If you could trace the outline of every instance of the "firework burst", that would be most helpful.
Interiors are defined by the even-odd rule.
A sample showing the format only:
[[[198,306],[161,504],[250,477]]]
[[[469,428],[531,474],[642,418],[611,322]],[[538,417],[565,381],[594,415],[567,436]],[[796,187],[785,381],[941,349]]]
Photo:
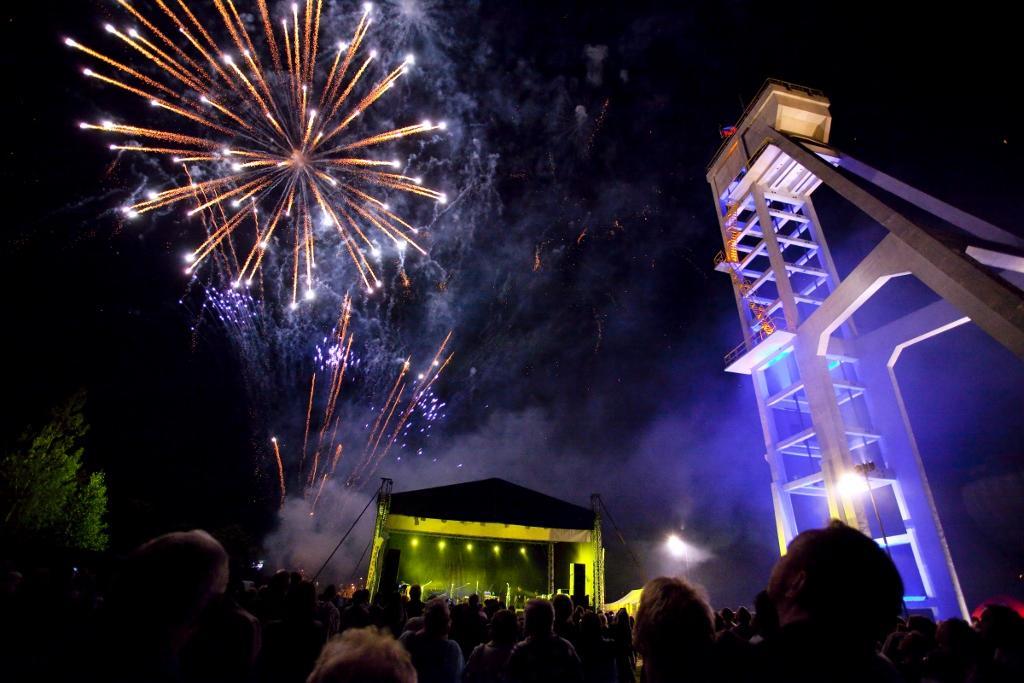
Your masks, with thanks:
[[[418,241],[419,230],[393,211],[386,196],[395,191],[446,203],[446,194],[423,186],[421,178],[405,174],[399,161],[377,157],[381,146],[399,139],[445,129],[445,124],[427,120],[367,135],[357,134],[353,122],[409,72],[415,61],[410,54],[368,90],[363,84],[378,54],[363,45],[372,22],[373,6],[367,3],[351,38],[322,51],[321,20],[323,0],[293,3],[287,16],[272,18],[266,0],[258,0],[257,28],[250,34],[232,0],[214,0],[224,44],[219,43],[185,0],[157,0],[159,11],[148,17],[126,0],[117,0],[134,25],[130,27],[104,26],[130,56],[122,62],[68,37],[64,44],[97,60],[102,66],[82,70],[86,77],[145,99],[174,125],[161,129],[110,120],[79,124],[81,128],[128,136],[129,141],[109,144],[112,151],[164,156],[183,169],[186,184],[156,191],[122,209],[128,219],[173,205],[188,205],[188,215],[202,215],[208,237],[185,256],[189,275],[212,255],[222,253],[234,287],[251,284],[272,245],[280,238],[291,252],[291,304],[315,297],[314,276],[318,235],[334,233],[368,293],[383,286],[372,261],[381,257],[381,243],[426,253]]]
[[[337,323],[332,333],[317,350],[316,367],[310,377],[308,395],[304,403],[305,428],[302,436],[297,469],[303,498],[311,502],[310,515],[315,513],[317,504],[328,480],[333,479],[344,454],[349,451],[350,469],[344,480],[344,487],[359,487],[369,479],[398,442],[407,435],[411,425],[410,419],[418,409],[425,423],[433,422],[442,406],[433,394],[432,388],[454,356],[448,349],[453,333],[447,334],[427,366],[419,372],[413,372],[411,358],[405,359],[388,391],[371,424],[366,425],[368,433],[364,442],[347,450],[339,432],[343,419],[338,404],[347,370],[357,362],[353,352],[354,333],[350,329],[352,309],[351,299],[345,296]],[[286,494],[281,453],[277,438],[271,440],[280,478],[282,504]],[[316,405],[322,406],[322,410],[313,411]]]

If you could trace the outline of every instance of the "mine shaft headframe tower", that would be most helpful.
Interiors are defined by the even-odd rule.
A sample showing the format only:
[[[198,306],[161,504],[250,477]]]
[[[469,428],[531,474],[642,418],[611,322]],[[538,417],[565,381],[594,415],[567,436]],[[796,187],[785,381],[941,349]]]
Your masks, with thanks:
[[[730,276],[742,329],[743,341],[725,356],[726,370],[752,375],[764,438],[780,552],[799,531],[820,526],[828,518],[838,518],[870,535],[889,551],[905,579],[907,608],[929,609],[938,616],[966,616],[967,609],[893,369],[903,348],[971,321],[1019,357],[1024,359],[1024,241],[866,165],[829,146],[831,119],[828,99],[819,91],[769,80],[716,154],[706,176],[713,193],[724,248],[715,258],[716,269]],[[842,280],[837,273],[811,195],[823,182],[889,231],[884,240]],[[868,334],[859,336],[851,315],[890,279],[912,273],[943,299]],[[939,240],[923,222],[905,217],[912,212],[957,233]]]

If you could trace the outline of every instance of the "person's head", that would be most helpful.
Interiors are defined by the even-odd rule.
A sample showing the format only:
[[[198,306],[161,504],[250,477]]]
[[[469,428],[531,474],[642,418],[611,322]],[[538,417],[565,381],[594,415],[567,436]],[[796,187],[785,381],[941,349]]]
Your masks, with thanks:
[[[11,569],[0,574],[0,595],[11,596],[15,594],[23,581],[23,575],[18,571]]]
[[[417,633],[422,630],[423,630],[424,620],[422,616],[416,616],[408,619],[405,624],[403,630],[407,632]]]
[[[733,612],[730,608],[723,608],[720,613],[722,620],[727,627],[733,624],[735,616]]]
[[[628,642],[632,643],[632,628],[628,612],[625,608],[621,608],[615,613],[614,620],[614,624],[612,629],[616,642],[623,643]]]
[[[644,586],[635,620],[634,643],[637,649],[661,679],[668,680],[672,678],[672,671],[684,666],[696,665],[705,660],[713,644],[714,634],[711,608],[693,586],[678,578],[660,577],[652,580]]]
[[[287,591],[290,579],[288,571],[282,569],[275,572],[268,582],[268,591],[277,594],[283,594]]]
[[[552,599],[550,604],[553,608],[555,621],[564,622],[572,619],[573,611],[573,603],[570,597],[564,594],[556,594]]]
[[[902,607],[903,584],[896,567],[877,543],[860,532],[835,520],[828,527],[802,532],[790,544],[786,554],[776,564],[769,580],[768,593],[777,610],[781,626],[800,621],[809,621],[835,634],[836,642],[859,648],[873,645],[875,641],[891,629]]]
[[[469,596],[468,600],[468,604],[472,612],[478,611],[479,604],[479,595],[475,593]]]
[[[779,621],[777,612],[774,605],[769,596],[767,591],[761,591],[755,596],[754,603],[755,612],[752,621],[752,627],[755,633],[759,635],[763,638],[769,638],[779,631]]]
[[[990,604],[983,609],[978,624],[978,632],[983,643],[990,648],[1003,648],[1014,645],[1019,647],[1019,643],[1024,637],[1024,619],[1011,608],[1000,604]]]
[[[221,544],[206,532],[200,529],[186,532],[174,532],[157,537],[138,547],[127,557],[123,567],[112,588],[109,603],[113,613],[121,615],[124,624],[137,622],[123,615],[128,612],[137,612],[147,596],[154,590],[160,590],[162,604],[158,610],[146,610],[147,628],[173,646],[182,644],[197,623],[200,615],[211,600],[225,592],[229,576],[228,556]]]
[[[524,611],[524,629],[527,636],[541,638],[551,636],[555,615],[555,611],[552,602],[542,599],[536,598],[528,601]],[[571,608],[569,614],[571,615]]]
[[[448,635],[450,623],[450,614],[448,605],[443,598],[432,598],[425,606],[423,615],[424,623],[424,632],[431,636],[440,637],[445,637]]]
[[[314,585],[307,581],[301,581],[290,589],[286,599],[286,606],[285,617],[291,620],[304,621],[313,620],[316,608],[316,591]]]
[[[751,621],[751,614],[747,608],[742,606],[737,609],[735,616],[735,621],[738,626],[746,627],[750,625]]]
[[[506,645],[514,643],[518,640],[518,623],[515,613],[509,610],[504,609],[496,611],[492,618],[491,623],[491,633],[492,641],[498,645]]]
[[[378,683],[416,683],[417,675],[407,651],[387,633],[371,627],[363,629],[350,629],[330,640],[323,648],[312,672],[305,683],[364,683],[371,681]]]
[[[930,645],[934,639],[936,628],[935,622],[931,619],[922,615],[912,615],[908,618],[907,625],[908,629],[922,635]]]
[[[322,594],[322,599],[326,602],[333,602],[337,595],[337,587],[333,584],[329,584],[324,590]]]
[[[976,647],[977,634],[967,622],[958,618],[952,618],[943,621],[937,626],[935,638],[937,647],[942,650],[958,658],[967,659],[972,658]]]
[[[369,604],[370,596],[370,591],[366,588],[357,590],[353,594],[352,601],[354,605],[365,605]]]
[[[422,593],[422,587],[418,584],[412,584],[409,589],[409,597],[411,601],[419,601],[421,597]]]
[[[583,614],[580,620],[580,636],[582,640],[589,641],[593,641],[600,640],[602,636],[601,624],[599,615],[593,612],[588,611]]]

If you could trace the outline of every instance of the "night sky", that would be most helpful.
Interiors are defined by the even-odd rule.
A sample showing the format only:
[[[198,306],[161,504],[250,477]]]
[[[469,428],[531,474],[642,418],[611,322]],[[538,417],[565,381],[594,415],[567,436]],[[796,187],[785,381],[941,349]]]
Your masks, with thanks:
[[[411,150],[456,202],[434,215],[430,256],[407,262],[413,291],[356,303],[366,356],[426,356],[449,329],[455,329],[455,359],[436,389],[449,408],[417,457],[389,458],[377,474],[392,476],[400,490],[496,475],[581,504],[598,491],[644,566],[634,568],[614,534],[608,534],[610,598],[658,572],[685,572],[706,586],[714,604],[747,602],[765,581],[776,554],[763,441],[748,377],[723,373],[722,355],[741,339],[728,279],[711,267],[721,245],[704,171],[719,143],[718,128],[734,122],[768,76],[822,89],[831,98],[835,146],[1019,235],[1019,115],[1012,104],[1018,39],[1011,24],[973,4],[955,13],[934,2],[921,14],[898,3],[683,3],[445,2],[402,0],[380,4],[379,41],[388,50],[414,51],[424,76],[395,100],[450,121],[450,137]],[[205,527],[245,548],[280,530],[266,438],[301,422],[311,343],[328,332],[337,309],[330,296],[278,344],[264,383],[277,383],[275,392],[254,392],[244,352],[213,325],[194,332],[197,290],[182,273],[181,255],[201,234],[179,211],[126,224],[113,211],[160,169],[116,160],[103,137],[77,129],[76,122],[126,110],[124,99],[80,77],[86,59],[60,44],[66,34],[108,48],[101,24],[125,19],[113,2],[82,2],[54,11],[40,3],[18,3],[4,9],[5,145],[2,291],[6,292],[4,445],[79,387],[88,391],[87,464],[108,473],[113,549],[120,551],[169,528]],[[1018,427],[1024,383],[1020,363],[971,325],[908,352],[900,377],[970,603],[995,593],[1022,592],[1018,517],[1023,451]],[[823,190],[814,196],[842,275],[882,237],[882,229]],[[702,551],[684,568],[664,555],[660,542],[675,529]],[[924,300],[912,284],[892,291],[867,317]],[[329,27],[343,38],[354,3],[328,3]],[[350,518],[317,527],[318,539],[334,539]],[[942,391],[934,390],[936,367],[942,367]],[[332,292],[344,292],[344,271]]]

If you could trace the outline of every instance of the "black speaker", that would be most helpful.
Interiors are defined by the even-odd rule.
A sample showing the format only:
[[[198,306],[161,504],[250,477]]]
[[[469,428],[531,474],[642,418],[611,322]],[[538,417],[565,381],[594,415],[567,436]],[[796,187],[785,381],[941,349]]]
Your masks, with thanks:
[[[400,557],[401,551],[396,548],[388,548],[384,558],[379,581],[377,589],[378,593],[390,594],[397,589],[398,582]]]
[[[575,605],[585,605],[586,599],[586,566],[582,563],[573,563],[572,568],[572,582],[571,589],[573,601]]]

